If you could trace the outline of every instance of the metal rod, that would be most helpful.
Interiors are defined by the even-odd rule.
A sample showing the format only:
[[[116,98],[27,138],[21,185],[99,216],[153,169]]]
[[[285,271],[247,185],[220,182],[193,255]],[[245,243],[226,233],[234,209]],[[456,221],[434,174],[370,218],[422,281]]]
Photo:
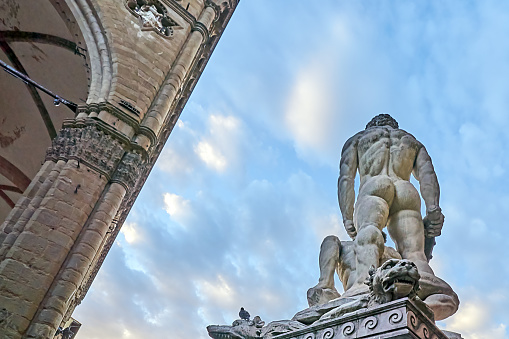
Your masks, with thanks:
[[[22,73],[7,64],[0,59],[0,66],[9,74],[13,76],[22,80],[22,81],[35,87],[42,91],[48,95],[54,98],[54,105],[57,106],[62,103],[68,107],[74,112],[76,113],[77,109],[77,104],[63,98],[47,89],[33,80],[25,74]]]

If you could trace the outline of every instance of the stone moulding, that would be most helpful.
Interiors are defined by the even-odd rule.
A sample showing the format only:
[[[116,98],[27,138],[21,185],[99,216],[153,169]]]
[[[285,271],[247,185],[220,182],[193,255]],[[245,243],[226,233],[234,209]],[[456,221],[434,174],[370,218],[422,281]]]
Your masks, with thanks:
[[[137,113],[129,109],[125,106],[119,103],[119,105],[127,109],[130,112],[128,113],[110,103],[106,102],[101,102],[103,103],[98,103],[78,106],[78,114],[83,112],[89,114],[93,112],[98,113],[102,111],[106,111],[119,119],[131,127],[136,131],[139,126],[139,111]],[[135,110],[137,110],[135,106],[131,104]]]
[[[326,339],[361,338],[376,338],[378,339],[389,338],[436,339],[449,339],[446,335],[436,327],[436,325],[422,313],[412,301],[407,298],[403,298],[377,307],[360,310],[336,319],[321,323],[315,324],[303,329],[276,336],[272,339]]]

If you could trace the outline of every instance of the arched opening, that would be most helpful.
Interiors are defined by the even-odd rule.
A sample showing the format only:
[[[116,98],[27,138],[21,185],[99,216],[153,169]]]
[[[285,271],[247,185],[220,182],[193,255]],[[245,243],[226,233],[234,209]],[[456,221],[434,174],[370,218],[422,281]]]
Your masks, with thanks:
[[[7,0],[0,3],[0,60],[53,93],[76,104],[84,104],[87,99],[90,76],[89,62],[86,47],[78,26],[64,0],[57,1]],[[44,162],[46,151],[61,127],[63,120],[74,118],[75,113],[65,105],[54,105],[54,99],[38,87],[23,81],[9,73],[0,69],[0,221],[3,221]]]

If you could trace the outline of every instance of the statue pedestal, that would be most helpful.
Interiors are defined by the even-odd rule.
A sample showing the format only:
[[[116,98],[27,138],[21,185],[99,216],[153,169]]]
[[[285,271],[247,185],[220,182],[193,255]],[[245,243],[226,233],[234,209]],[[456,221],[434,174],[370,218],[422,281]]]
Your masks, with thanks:
[[[447,336],[429,319],[417,308],[414,303],[407,298],[403,298],[375,307],[368,309],[363,309],[329,321],[312,325],[303,329],[287,333],[273,337],[273,339],[329,339],[352,338],[371,338],[375,339],[392,338],[404,339],[408,338],[417,339],[440,339],[461,338],[461,336],[451,333]]]

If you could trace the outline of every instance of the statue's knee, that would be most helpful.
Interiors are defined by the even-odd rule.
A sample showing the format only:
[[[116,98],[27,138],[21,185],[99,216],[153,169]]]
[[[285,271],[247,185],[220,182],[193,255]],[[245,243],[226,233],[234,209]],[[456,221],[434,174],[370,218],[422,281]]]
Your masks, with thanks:
[[[357,245],[361,245],[359,246],[374,244],[382,248],[383,248],[384,244],[384,239],[381,230],[377,226],[373,225],[366,225],[359,230],[355,240]]]
[[[323,246],[327,244],[335,244],[340,245],[340,241],[338,237],[333,235],[328,235],[330,236],[325,237],[322,243],[322,247]]]
[[[453,292],[449,295],[443,294],[436,294],[428,296],[424,301],[434,312],[435,320],[443,320],[449,317],[454,314],[458,310],[459,306],[459,300],[456,294]]]
[[[330,253],[330,255],[333,255],[338,258],[341,250],[341,242],[338,237],[332,235],[325,237],[322,242],[321,247],[321,254],[328,255],[325,253]]]

